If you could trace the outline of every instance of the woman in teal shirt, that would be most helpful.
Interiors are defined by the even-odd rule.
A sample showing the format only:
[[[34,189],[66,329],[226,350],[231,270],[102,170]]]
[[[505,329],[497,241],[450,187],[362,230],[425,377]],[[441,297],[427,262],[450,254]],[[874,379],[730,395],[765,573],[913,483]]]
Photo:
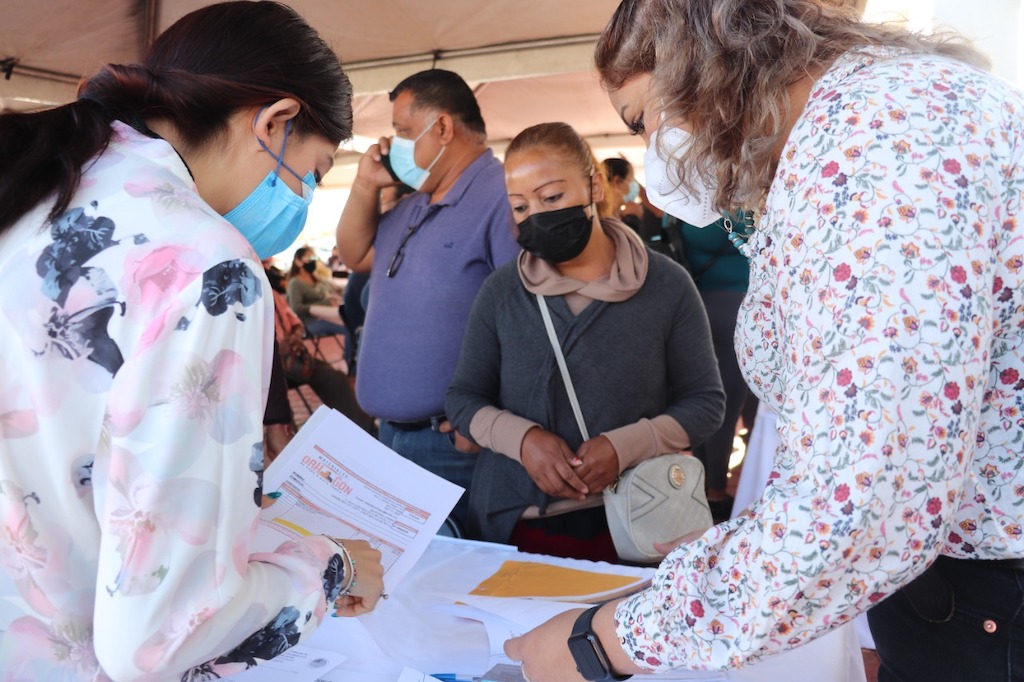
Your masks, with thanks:
[[[722,426],[702,443],[694,448],[694,454],[705,464],[707,495],[714,520],[718,522],[730,518],[733,499],[726,491],[729,461],[733,448],[736,424],[748,395],[748,388],[738,367],[733,340],[738,310],[748,286],[749,260],[730,242],[724,218],[704,228],[696,228],[665,213],[665,231],[674,243],[682,245],[682,255],[701,296],[710,322],[713,343],[726,396],[725,416]],[[736,216],[737,222],[744,220],[744,215]]]

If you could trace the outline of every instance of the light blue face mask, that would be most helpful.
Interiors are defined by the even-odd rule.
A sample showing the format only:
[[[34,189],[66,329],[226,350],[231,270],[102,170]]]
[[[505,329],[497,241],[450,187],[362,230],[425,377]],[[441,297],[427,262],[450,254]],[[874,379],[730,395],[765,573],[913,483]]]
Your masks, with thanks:
[[[446,149],[444,146],[426,169],[420,168],[415,162],[415,143],[437,123],[436,117],[416,138],[410,139],[394,136],[391,142],[389,156],[393,170],[401,181],[418,191],[426,181],[432,169]]]
[[[623,199],[624,203],[630,203],[635,201],[639,197],[639,193],[640,187],[637,181],[634,179],[629,182],[629,189],[627,193]]]
[[[283,158],[292,121],[287,121],[280,155],[275,155],[261,139],[257,138],[260,145],[277,161],[277,165],[251,193],[237,206],[223,216],[243,234],[261,259],[266,259],[287,249],[300,234],[306,221],[308,209],[316,184],[312,170],[303,177],[283,162]],[[301,181],[303,188],[302,196],[297,195],[285,182],[279,182],[279,174],[282,167]],[[254,127],[261,110],[254,121]]]

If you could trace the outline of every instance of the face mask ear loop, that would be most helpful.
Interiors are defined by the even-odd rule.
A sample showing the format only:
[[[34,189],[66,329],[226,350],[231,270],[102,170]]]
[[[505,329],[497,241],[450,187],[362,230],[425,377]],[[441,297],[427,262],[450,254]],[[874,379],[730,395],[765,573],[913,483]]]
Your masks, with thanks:
[[[592,213],[591,220],[596,216],[598,216],[599,213],[596,206],[594,202],[593,194],[594,174],[593,170],[591,170],[591,174],[589,176],[589,197],[588,208],[590,208]]]
[[[277,158],[277,164],[275,168],[273,181],[271,183],[272,186],[276,186],[280,170],[283,164],[283,156],[285,152],[287,141],[290,131],[292,121],[288,120],[285,125],[284,139],[283,140],[280,154]],[[295,173],[289,169],[293,174]]]
[[[271,182],[271,186],[276,186],[277,181],[283,162],[283,158],[292,122],[288,120],[285,125],[285,132],[280,155],[275,155],[263,141],[257,136],[257,140],[261,147],[271,155],[277,162],[274,172],[274,178]],[[258,111],[253,124],[254,130],[259,118],[259,117],[267,107],[265,106]],[[288,170],[301,179],[292,169],[285,166]]]

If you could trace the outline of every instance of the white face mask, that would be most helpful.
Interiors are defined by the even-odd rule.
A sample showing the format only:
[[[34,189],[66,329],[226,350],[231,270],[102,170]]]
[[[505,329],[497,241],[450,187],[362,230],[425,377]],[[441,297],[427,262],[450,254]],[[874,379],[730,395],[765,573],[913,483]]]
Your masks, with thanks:
[[[694,194],[680,184],[674,160],[664,158],[659,151],[658,136],[660,131],[665,154],[679,154],[691,143],[691,134],[679,128],[665,127],[651,133],[649,145],[644,157],[647,197],[654,206],[695,227],[704,228],[722,217],[714,207],[715,186],[707,184],[698,176],[693,177]]]

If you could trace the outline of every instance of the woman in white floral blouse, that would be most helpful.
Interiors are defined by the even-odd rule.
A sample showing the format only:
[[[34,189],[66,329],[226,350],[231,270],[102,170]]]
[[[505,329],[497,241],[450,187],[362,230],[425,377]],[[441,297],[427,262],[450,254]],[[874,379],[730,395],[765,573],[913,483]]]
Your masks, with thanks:
[[[1024,191],[1024,95],[971,64],[982,60],[966,46],[863,23],[851,13],[818,0],[624,0],[598,43],[596,61],[614,106],[628,126],[649,141],[646,172],[651,199],[691,222],[737,204],[759,209],[760,221],[742,249],[751,257],[750,290],[738,316],[737,355],[752,390],[778,413],[781,441],[768,485],[760,500],[738,517],[682,544],[667,556],[648,591],[598,609],[590,626],[599,645],[564,644],[581,612],[569,612],[506,646],[532,682],[579,679],[574,663],[592,667],[587,680],[672,668],[733,668],[805,643],[867,610],[882,662],[879,680],[1024,680],[1024,456],[1024,230],[1018,222]]]
[[[312,632],[327,614],[358,615],[374,607],[383,584],[379,552],[364,541],[341,542],[325,536],[296,537],[271,551],[257,552],[253,544],[261,501],[263,404],[269,380],[273,333],[273,301],[260,260],[286,248],[302,228],[311,189],[331,165],[338,143],[351,135],[351,87],[334,52],[295,11],[271,1],[213,4],[183,17],[154,41],[142,64],[110,65],[82,84],[77,102],[43,112],[0,115],[0,475],[0,567],[18,588],[19,603],[0,609],[0,680],[203,680],[223,678],[278,655]]]

